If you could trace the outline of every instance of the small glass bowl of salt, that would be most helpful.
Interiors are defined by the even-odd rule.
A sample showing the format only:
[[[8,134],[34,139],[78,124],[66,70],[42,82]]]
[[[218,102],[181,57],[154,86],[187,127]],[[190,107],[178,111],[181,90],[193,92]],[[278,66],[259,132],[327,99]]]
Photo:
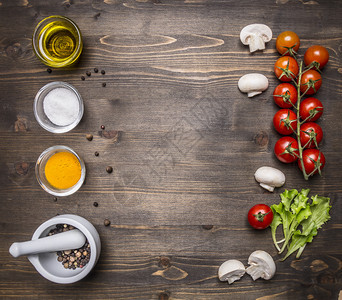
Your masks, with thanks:
[[[84,106],[82,98],[78,91],[71,85],[65,82],[51,82],[42,87],[37,94],[34,101],[34,114],[37,121],[43,128],[52,133],[64,133],[69,131],[76,127],[82,118],[84,110]]]

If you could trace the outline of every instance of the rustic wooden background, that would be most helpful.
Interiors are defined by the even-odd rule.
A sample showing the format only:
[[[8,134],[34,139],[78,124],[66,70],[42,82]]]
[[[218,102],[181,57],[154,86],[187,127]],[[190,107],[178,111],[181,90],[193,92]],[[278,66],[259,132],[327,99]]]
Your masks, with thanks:
[[[341,289],[342,229],[341,151],[342,79],[342,2],[317,0],[216,1],[194,0],[177,1],[157,0],[53,0],[0,0],[0,195],[1,199],[0,298],[128,299],[337,299]],[[273,146],[279,136],[272,127],[272,117],[277,110],[271,95],[278,82],[273,74],[273,65],[278,56],[275,50],[275,37],[284,30],[294,30],[301,38],[301,56],[309,45],[320,44],[328,47],[331,57],[323,73],[323,85],[317,96],[324,103],[325,111],[320,123],[324,131],[322,149],[328,161],[322,177],[317,176],[306,182],[295,165],[285,165],[277,161],[273,154]],[[7,251],[12,242],[28,240],[41,223],[57,214],[72,213],[83,216],[95,225],[102,239],[102,253],[96,268],[85,280],[67,286],[50,283],[39,275],[25,257],[13,259]],[[284,188],[305,188],[332,199],[331,219],[297,261],[292,257],[282,263],[272,244],[270,230],[256,232],[247,224],[246,215],[249,207],[261,202],[271,205],[279,202],[279,194]],[[85,47],[79,64],[73,69],[48,71],[34,55],[31,46],[31,36],[35,26],[43,17],[59,14],[72,18],[79,26],[83,34]],[[67,134],[52,134],[41,128],[35,120],[32,108],[34,96],[42,86],[51,81],[65,81],[75,86],[82,95],[85,103],[85,114],[79,126]],[[69,145],[84,158],[87,168],[86,184],[74,195],[56,199],[42,190],[36,180],[34,172],[35,161],[43,150],[55,144]],[[235,258],[247,265],[247,257],[256,249],[268,251],[276,261],[277,273],[271,281],[254,281],[247,275],[232,285],[220,282],[217,277],[218,266],[225,260]],[[252,54],[239,41],[240,30],[249,23],[265,23],[271,27],[274,37],[265,51]],[[276,166],[286,174],[287,184],[272,194],[264,191],[254,180],[254,170],[263,165]],[[238,91],[237,81],[243,74],[256,71],[265,74],[271,83],[269,89],[262,95],[249,99]],[[93,73],[94,67],[107,71],[105,75]],[[110,228],[102,225],[105,218],[112,220]],[[86,141],[86,133],[94,134],[93,142]],[[109,164],[115,169],[111,175],[105,172]],[[93,71],[87,78],[85,71]]]

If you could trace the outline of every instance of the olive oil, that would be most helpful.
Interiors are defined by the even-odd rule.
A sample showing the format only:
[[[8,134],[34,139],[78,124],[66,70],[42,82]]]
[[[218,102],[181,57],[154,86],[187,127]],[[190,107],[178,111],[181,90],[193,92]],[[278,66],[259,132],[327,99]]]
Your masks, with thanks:
[[[40,22],[37,27],[40,31],[36,33],[36,43],[33,39],[33,45],[37,55],[44,63],[50,66],[55,67],[68,66],[74,63],[80,56],[82,49],[82,38],[80,32],[75,23],[65,17],[57,16],[54,16],[47,18]]]

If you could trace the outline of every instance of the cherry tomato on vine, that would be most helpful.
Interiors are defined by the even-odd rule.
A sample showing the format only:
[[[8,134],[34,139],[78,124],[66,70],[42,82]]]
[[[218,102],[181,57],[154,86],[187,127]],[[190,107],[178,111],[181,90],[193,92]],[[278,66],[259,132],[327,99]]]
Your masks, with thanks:
[[[282,55],[284,55],[288,56],[292,54],[296,54],[299,48],[300,44],[300,40],[297,34],[291,31],[286,31],[279,34],[276,40],[276,48],[278,52]]]
[[[320,172],[323,168],[325,164],[325,157],[322,152],[321,152],[317,149],[305,149],[303,152],[303,160],[305,171],[308,175],[312,174],[320,173]],[[301,170],[302,170],[301,160],[298,160],[298,165]]]
[[[291,163],[297,160],[299,155],[298,146],[297,140],[291,137],[287,136],[280,138],[276,143],[274,147],[274,152],[276,156],[281,162],[286,163]]]
[[[303,94],[307,89],[306,95],[310,95],[314,94],[318,91],[322,84],[322,78],[319,72],[311,69],[302,74],[300,85],[300,90]],[[307,91],[308,86],[309,88]]]
[[[297,128],[297,117],[295,113],[292,110],[288,109],[281,109],[274,115],[273,122],[274,127],[276,131],[283,135],[289,135],[295,132]]]
[[[290,108],[297,102],[298,96],[297,90],[292,84],[288,83],[280,83],[275,89],[273,93],[273,98],[275,102],[279,107],[284,108]]]
[[[274,70],[276,77],[280,80],[284,82],[289,82],[293,79],[297,77],[299,70],[297,61],[292,57],[286,56],[284,56],[279,58],[276,62],[274,66]]]
[[[301,119],[304,120],[311,121],[315,121],[320,118],[320,117],[323,113],[323,106],[321,102],[321,101],[316,98],[312,97],[310,97],[305,99],[300,103],[300,107],[299,111]]]
[[[300,128],[300,140],[302,147],[307,148],[317,148],[318,145],[321,141],[323,137],[323,133],[322,129],[319,125],[314,122],[307,122],[309,123],[304,123]]]
[[[314,62],[318,63],[319,65],[319,69],[321,69],[326,65],[329,60],[329,54],[328,50],[324,47],[319,45],[315,45],[310,47],[306,50],[306,51],[304,55],[304,62],[307,66]]]
[[[272,222],[273,218],[273,213],[271,209],[268,205],[264,204],[257,204],[250,209],[248,213],[248,221],[251,226],[256,229],[264,229],[268,227]]]

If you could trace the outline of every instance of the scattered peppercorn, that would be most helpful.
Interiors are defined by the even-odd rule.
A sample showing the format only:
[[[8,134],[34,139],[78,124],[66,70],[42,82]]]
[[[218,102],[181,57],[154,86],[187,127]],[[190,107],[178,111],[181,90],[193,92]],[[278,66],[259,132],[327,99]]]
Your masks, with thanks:
[[[58,198],[57,200],[57,197],[54,197],[53,201],[54,199],[54,202],[57,202]]]
[[[104,75],[105,73],[105,71],[103,70],[101,70],[101,74]]]
[[[96,68],[94,68],[94,72],[97,73],[98,73],[98,69]]]
[[[111,166],[107,166],[106,169],[107,173],[112,173],[113,169]]]
[[[48,73],[52,73],[52,69],[48,68],[47,71]]]
[[[101,125],[101,129],[104,130],[105,128],[105,126],[103,125]]]
[[[94,202],[93,205],[94,207],[98,207],[98,202]]]
[[[106,83],[102,83],[102,86],[105,87],[106,87]]]
[[[84,81],[85,79],[85,77],[83,76],[81,76],[81,80]]]
[[[104,221],[104,225],[107,226],[109,226],[111,224],[110,220],[106,219]]]
[[[95,156],[99,156],[99,152],[95,151],[94,155],[95,153]]]
[[[86,71],[86,74],[89,78],[91,76],[91,72],[90,71]]]
[[[93,135],[91,134],[86,134],[86,138],[88,141],[92,141],[93,139]]]

